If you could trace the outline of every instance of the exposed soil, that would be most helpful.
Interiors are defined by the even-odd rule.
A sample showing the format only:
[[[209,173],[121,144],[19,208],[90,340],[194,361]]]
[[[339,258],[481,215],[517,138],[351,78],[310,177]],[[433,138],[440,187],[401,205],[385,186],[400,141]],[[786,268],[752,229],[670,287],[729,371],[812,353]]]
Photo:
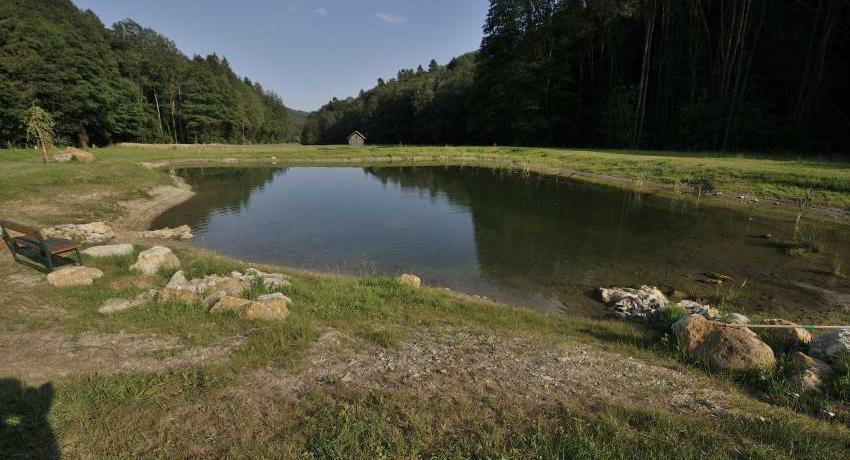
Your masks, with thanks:
[[[100,374],[112,374],[137,371],[152,372],[170,368],[182,367],[227,360],[232,350],[241,343],[237,339],[207,347],[190,347],[175,337],[153,334],[108,334],[88,332],[75,336],[65,332],[47,331],[0,333],[0,365],[4,378],[13,377],[32,385],[36,385],[55,379],[71,375]]]
[[[705,377],[648,363],[640,359],[618,355],[575,343],[556,345],[526,337],[507,337],[476,330],[448,329],[442,332],[417,330],[396,349],[385,349],[350,337],[333,328],[326,331],[311,348],[302,365],[294,371],[268,369],[257,371],[230,390],[238,398],[265,404],[278,399],[298,398],[316,387],[339,383],[369,390],[405,390],[428,400],[461,393],[475,399],[496,394],[534,404],[546,404],[567,399],[586,407],[593,407],[599,404],[654,407],[680,413],[700,413],[711,417],[737,412],[733,407],[734,391],[719,388]]]
[[[124,216],[118,219],[114,223],[116,231],[129,230],[146,230],[155,217],[168,209],[189,199],[195,194],[190,186],[179,177],[173,176],[174,185],[156,187],[149,192],[149,197],[120,203],[124,211]]]

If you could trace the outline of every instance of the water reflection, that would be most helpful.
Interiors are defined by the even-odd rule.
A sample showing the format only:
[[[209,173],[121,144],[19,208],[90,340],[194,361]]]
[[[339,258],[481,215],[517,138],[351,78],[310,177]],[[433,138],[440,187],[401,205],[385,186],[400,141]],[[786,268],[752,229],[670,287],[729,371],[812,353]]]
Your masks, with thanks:
[[[743,213],[696,205],[692,201],[662,198],[546,176],[499,169],[451,167],[390,168],[230,168],[190,169],[181,172],[199,193],[195,198],[161,216],[154,226],[188,224],[195,227],[199,243],[239,258],[348,273],[416,271],[431,285],[443,285],[522,305],[587,313],[599,311],[598,303],[587,294],[600,285],[650,283],[713,298],[731,295],[734,287],[703,284],[702,272],[723,272],[748,285],[735,295],[749,309],[812,319],[826,311],[820,293],[793,284],[802,283],[847,292],[847,283],[825,274],[827,261],[821,257],[789,258],[771,242],[753,236],[770,232],[780,237],[791,229],[788,222],[754,219]],[[836,247],[850,248],[846,234],[826,227],[818,230]]]

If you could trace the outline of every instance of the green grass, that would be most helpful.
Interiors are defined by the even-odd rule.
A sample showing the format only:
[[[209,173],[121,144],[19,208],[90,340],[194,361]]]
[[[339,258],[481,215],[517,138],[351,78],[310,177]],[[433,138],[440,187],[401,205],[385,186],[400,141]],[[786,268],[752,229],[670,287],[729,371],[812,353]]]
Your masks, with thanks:
[[[285,322],[255,323],[230,315],[212,315],[200,306],[176,303],[154,304],[106,317],[96,310],[108,298],[133,296],[148,288],[165,286],[171,273],[144,278],[128,270],[134,256],[84,260],[103,270],[106,275],[89,288],[14,290],[18,308],[0,313],[8,330],[55,329],[72,333],[151,333],[174,337],[196,348],[238,339],[244,341],[228,362],[153,373],[74,376],[33,388],[8,378],[0,387],[0,457],[11,458],[50,452],[58,438],[66,458],[255,458],[262,457],[309,458],[845,458],[850,448],[850,433],[845,425],[824,419],[820,411],[847,406],[849,363],[840,368],[826,398],[789,397],[787,356],[780,356],[780,366],[771,374],[756,376],[732,376],[707,370],[680,354],[666,331],[683,312],[671,310],[658,329],[628,322],[541,313],[486,302],[438,290],[416,289],[386,277],[355,278],[291,272],[291,287],[280,290],[295,301]],[[791,217],[795,198],[806,192],[809,219],[817,205],[850,209],[850,165],[832,161],[692,154],[508,148],[369,148],[357,151],[333,147],[261,146],[171,147],[96,148],[94,164],[41,164],[31,150],[0,151],[0,211],[4,216],[43,225],[116,218],[122,211],[117,201],[144,196],[151,187],[172,183],[165,169],[148,169],[140,163],[195,164],[235,157],[243,164],[278,162],[290,164],[464,164],[512,168],[568,176],[579,173],[583,179],[653,193],[721,189],[726,195],[751,194],[788,200]],[[333,381],[304,395],[234,393],[249,375],[265,369],[288,372],[303,364],[304,354],[325,328],[333,328],[381,349],[398,350],[413,331],[456,329],[485,330],[501,336],[531,338],[555,345],[578,344],[694,374],[708,374],[717,388],[743,389],[757,399],[741,402],[734,413],[716,418],[594,401],[575,401],[568,395],[548,404],[535,404],[507,393],[472,396],[458,387],[433,400],[403,389],[372,391]],[[176,251],[189,278],[246,269],[244,264],[181,244]],[[31,318],[27,309],[45,304],[62,306],[68,314],[54,320]],[[724,304],[734,304],[743,287],[717,294]],[[245,294],[252,298],[269,292],[256,285]],[[0,297],[9,294],[11,286],[0,287]],[[718,204],[739,206],[733,199]]]
[[[383,458],[499,459],[504,458],[718,458],[845,458],[849,443],[846,429],[836,429],[827,422],[813,421],[776,411],[763,418],[743,414],[725,417],[722,424],[707,416],[679,416],[646,408],[615,406],[584,409],[566,401],[554,406],[540,406],[494,396],[475,400],[457,392],[428,402],[403,391],[369,392],[336,385],[310,392],[300,401],[282,399],[271,405],[232,396],[225,391],[234,382],[199,368],[152,375],[131,375],[118,378],[89,377],[70,380],[57,388],[57,400],[49,416],[59,432],[71,437],[87,456],[102,458],[151,457],[303,458],[316,459]],[[37,445],[36,431],[22,431],[18,442]]]

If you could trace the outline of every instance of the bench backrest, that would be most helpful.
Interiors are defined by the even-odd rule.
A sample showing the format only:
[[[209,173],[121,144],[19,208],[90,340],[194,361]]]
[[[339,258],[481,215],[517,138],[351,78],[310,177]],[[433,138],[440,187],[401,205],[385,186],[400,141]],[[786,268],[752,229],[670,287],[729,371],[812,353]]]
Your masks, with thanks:
[[[1,227],[4,238],[12,236],[7,234],[9,230],[29,236],[35,237],[41,240],[41,235],[38,229],[13,222],[5,220],[0,220],[0,229]]]

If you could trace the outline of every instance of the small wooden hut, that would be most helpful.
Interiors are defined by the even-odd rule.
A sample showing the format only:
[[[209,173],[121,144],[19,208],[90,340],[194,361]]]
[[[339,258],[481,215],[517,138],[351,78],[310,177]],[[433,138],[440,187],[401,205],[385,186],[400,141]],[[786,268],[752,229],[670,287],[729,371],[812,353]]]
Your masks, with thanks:
[[[366,138],[363,134],[358,131],[354,131],[348,138],[348,143],[349,147],[354,148],[363,148],[365,145]]]

